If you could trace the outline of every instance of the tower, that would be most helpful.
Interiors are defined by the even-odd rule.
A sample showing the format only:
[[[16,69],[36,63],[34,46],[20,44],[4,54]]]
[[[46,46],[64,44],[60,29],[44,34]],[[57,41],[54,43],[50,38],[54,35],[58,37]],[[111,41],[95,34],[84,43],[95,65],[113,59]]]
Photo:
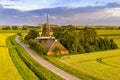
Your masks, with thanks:
[[[43,25],[43,27],[41,36],[44,37],[50,37],[50,27],[49,22],[48,13],[46,13],[46,20],[47,20],[46,24]]]

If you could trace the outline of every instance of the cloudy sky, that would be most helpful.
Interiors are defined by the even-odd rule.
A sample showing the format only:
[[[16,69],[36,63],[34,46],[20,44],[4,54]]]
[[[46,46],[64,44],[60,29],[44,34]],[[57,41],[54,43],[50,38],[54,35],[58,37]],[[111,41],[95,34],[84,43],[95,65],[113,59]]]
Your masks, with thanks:
[[[45,17],[45,13],[48,12],[49,14],[50,23],[55,24],[63,25],[68,24],[81,25],[120,25],[120,0],[0,0],[0,25],[36,25],[40,23],[42,23],[41,24],[46,22]]]

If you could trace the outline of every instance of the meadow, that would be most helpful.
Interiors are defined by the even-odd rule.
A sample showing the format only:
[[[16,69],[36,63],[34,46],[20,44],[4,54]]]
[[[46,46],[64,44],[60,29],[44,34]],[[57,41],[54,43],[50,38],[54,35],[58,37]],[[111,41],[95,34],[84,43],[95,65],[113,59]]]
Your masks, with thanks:
[[[69,66],[78,71],[78,73],[82,71],[84,73],[91,76],[99,79],[108,80],[116,80],[120,79],[120,65],[119,60],[120,62],[119,58],[120,60],[120,49],[115,49],[117,50],[112,50],[106,51],[96,52],[84,54],[68,56],[64,56],[60,58],[55,58],[64,64],[68,65]]]

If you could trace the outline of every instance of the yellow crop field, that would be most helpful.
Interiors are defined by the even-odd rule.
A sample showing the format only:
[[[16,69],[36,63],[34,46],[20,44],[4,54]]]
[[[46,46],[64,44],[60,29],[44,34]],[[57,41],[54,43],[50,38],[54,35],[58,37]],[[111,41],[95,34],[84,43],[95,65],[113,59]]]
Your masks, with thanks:
[[[11,35],[13,35],[13,33],[0,33],[0,80],[22,80],[22,77],[21,76],[14,65],[9,55],[9,52],[7,47],[6,46],[6,38]]]
[[[16,34],[14,33],[0,33],[0,46],[6,46],[6,38],[11,35]]]
[[[102,35],[115,34],[120,34],[120,30],[96,30],[98,34],[98,35]]]
[[[67,65],[71,67],[79,72],[83,71],[82,72],[84,73],[100,79],[107,80],[119,80],[120,78],[120,49],[116,49],[116,50],[103,51],[99,52],[88,53],[86,54],[74,55],[64,56],[60,58],[58,58],[56,59]]]
[[[22,80],[22,78],[19,74],[11,59],[9,55],[8,50],[6,47],[0,47],[0,80]]]

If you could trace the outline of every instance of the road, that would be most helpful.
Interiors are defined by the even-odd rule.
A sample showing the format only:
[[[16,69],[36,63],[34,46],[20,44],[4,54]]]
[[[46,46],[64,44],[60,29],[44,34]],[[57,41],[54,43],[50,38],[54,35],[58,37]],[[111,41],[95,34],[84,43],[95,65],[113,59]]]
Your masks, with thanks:
[[[54,73],[58,75],[64,79],[67,80],[82,80],[78,78],[60,69],[50,63],[46,60],[42,58],[38,55],[32,50],[31,49],[29,46],[21,42],[18,38],[18,35],[15,40],[16,40],[16,42],[22,46],[27,52],[31,57],[32,55],[33,60],[34,59],[39,63]]]

